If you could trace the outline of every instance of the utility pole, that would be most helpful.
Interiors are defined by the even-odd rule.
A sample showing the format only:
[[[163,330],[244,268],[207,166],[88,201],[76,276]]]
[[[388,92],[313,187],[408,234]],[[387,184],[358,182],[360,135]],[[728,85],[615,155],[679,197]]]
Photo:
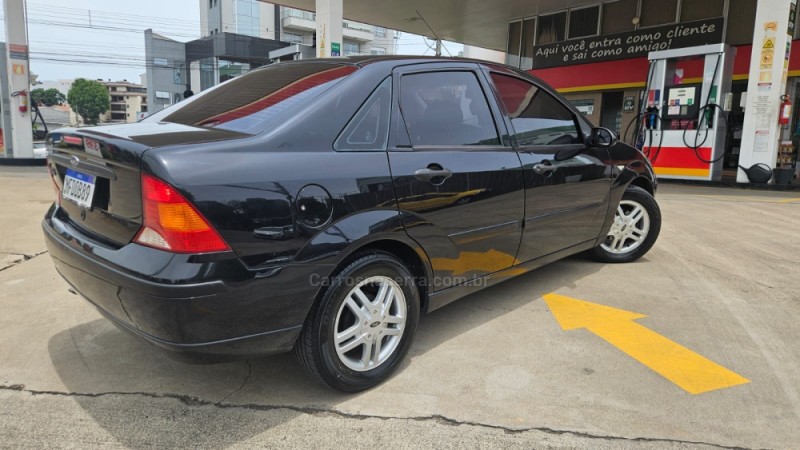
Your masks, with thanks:
[[[441,54],[442,46],[442,41],[441,39],[430,25],[418,10],[416,10],[417,15],[419,19],[423,21],[434,37],[436,42],[435,47],[435,55],[440,58]]]

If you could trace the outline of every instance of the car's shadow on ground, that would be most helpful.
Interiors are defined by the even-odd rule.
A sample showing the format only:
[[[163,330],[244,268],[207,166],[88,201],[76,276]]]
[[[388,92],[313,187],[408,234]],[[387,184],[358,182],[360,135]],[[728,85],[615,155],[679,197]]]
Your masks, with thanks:
[[[183,402],[187,411],[193,407],[235,404],[270,406],[293,406],[301,409],[285,410],[280,421],[265,424],[253,414],[251,421],[241,420],[227,426],[223,437],[214,432],[213,443],[219,444],[221,438],[228,445],[243,441],[301,413],[302,408],[330,409],[361,394],[346,395],[328,389],[318,384],[305,373],[290,353],[256,360],[209,365],[191,365],[175,361],[144,342],[117,329],[106,320],[94,320],[53,335],[48,344],[50,356],[54,367],[69,392],[78,393],[116,393],[164,396]],[[538,301],[542,294],[569,287],[576,281],[594,273],[604,267],[579,255],[528,273],[459,300],[422,318],[410,356],[400,371],[412,364],[414,357],[436,350],[437,346],[496,318]],[[108,408],[99,407],[91,396],[74,396],[75,400],[101,425],[125,446],[136,447],[141,445],[141,430],[147,427],[162,427],[160,431],[147,428],[148,432],[170,433],[170,422],[158,421],[132,426],[128,419],[108,413]],[[211,438],[206,416],[189,414],[181,418],[181,426],[191,428],[195,446],[204,447],[204,437]],[[392,388],[385,385],[380,389]]]

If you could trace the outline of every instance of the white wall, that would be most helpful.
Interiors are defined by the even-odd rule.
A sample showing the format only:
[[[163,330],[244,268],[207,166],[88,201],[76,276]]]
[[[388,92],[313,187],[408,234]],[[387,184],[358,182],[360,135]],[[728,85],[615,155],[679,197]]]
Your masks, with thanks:
[[[505,52],[497,51],[474,46],[464,45],[463,56],[469,58],[479,59],[499,63],[505,63],[506,56]]]

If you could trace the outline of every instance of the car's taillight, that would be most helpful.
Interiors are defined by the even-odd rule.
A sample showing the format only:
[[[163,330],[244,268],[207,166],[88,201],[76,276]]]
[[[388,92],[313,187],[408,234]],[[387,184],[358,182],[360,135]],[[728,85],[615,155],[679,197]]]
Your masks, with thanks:
[[[201,253],[226,251],[231,249],[202,215],[172,186],[150,175],[142,174],[143,227],[135,238],[134,242],[159,249],[177,253]]]

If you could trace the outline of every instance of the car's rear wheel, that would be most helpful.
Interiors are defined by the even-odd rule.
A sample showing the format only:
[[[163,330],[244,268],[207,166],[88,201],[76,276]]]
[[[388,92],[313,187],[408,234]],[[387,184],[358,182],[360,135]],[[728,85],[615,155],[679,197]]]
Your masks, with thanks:
[[[635,186],[629,186],[623,196],[616,210],[612,226],[605,240],[597,247],[592,250],[593,257],[603,262],[622,263],[635,261],[648,252],[658,238],[661,226],[661,216],[659,207],[652,195],[642,188]]]
[[[320,301],[310,313],[295,347],[295,351],[301,363],[311,375],[330,387],[347,392],[355,392],[367,389],[384,381],[396,370],[411,346],[415,332],[419,314],[419,293],[412,275],[402,262],[392,255],[384,252],[373,252],[360,256],[334,276]]]

